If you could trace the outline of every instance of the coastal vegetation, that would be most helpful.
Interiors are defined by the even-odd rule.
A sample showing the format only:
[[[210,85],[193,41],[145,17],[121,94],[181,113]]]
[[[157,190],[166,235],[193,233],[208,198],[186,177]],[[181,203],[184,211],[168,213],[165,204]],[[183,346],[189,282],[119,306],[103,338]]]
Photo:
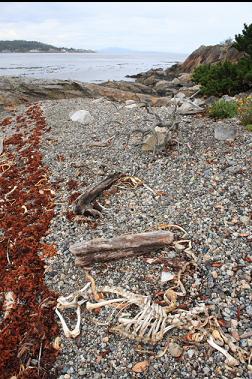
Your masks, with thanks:
[[[208,109],[208,115],[213,118],[217,119],[230,118],[235,117],[237,114],[237,109],[238,107],[236,101],[226,101],[223,99],[221,99],[217,101]]]
[[[201,94],[209,96],[213,95],[216,96],[220,96],[227,94],[232,96],[240,92],[249,90],[252,86],[252,24],[248,25],[244,24],[244,28],[241,34],[235,35],[235,40],[232,45],[235,48],[240,51],[245,53],[245,57],[240,59],[237,63],[232,63],[226,60],[215,64],[204,64],[200,65],[193,71],[192,78],[193,82],[201,85]]]

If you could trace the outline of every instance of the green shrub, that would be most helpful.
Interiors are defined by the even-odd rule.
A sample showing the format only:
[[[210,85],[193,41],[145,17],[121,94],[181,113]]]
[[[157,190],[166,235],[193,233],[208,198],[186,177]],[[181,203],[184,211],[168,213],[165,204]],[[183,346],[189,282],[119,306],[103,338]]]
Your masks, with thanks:
[[[235,42],[233,43],[233,47],[240,51],[246,52],[250,57],[252,60],[252,24],[251,24],[248,26],[245,22],[244,24],[244,29],[242,30],[242,34],[235,35]]]
[[[245,24],[241,34],[235,35],[235,40],[231,45],[240,51],[245,53],[246,57],[240,59],[238,63],[233,63],[226,61],[215,64],[207,64],[198,66],[194,71],[192,75],[192,81],[201,85],[201,93],[210,96],[212,95],[217,96],[221,96],[225,94],[231,95],[246,91],[252,87],[252,24],[249,25]]]
[[[252,124],[248,124],[250,125],[246,125],[246,129],[251,132],[252,132]]]
[[[192,81],[196,83],[201,85],[201,93],[208,96],[214,95],[215,96],[221,96],[225,94],[232,96],[240,92],[246,91],[251,87],[252,81],[252,61],[248,58],[243,58],[236,64],[226,61],[215,64],[206,64],[198,66],[194,71],[192,75]]]
[[[237,101],[238,105],[238,116],[241,122],[241,124],[247,126],[252,124],[252,96],[248,96],[244,98]]]
[[[223,99],[221,99],[217,101],[208,109],[208,114],[209,116],[217,119],[230,118],[231,118],[237,115],[237,109],[238,107],[236,101],[226,101]]]

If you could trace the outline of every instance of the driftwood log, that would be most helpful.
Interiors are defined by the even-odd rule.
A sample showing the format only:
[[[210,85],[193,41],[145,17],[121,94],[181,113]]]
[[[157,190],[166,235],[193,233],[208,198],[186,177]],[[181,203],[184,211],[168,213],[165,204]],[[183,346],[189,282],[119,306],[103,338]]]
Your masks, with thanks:
[[[166,231],[154,231],[152,232],[147,232],[135,234],[127,234],[115,237],[111,239],[97,238],[90,241],[77,243],[70,246],[69,250],[76,256],[75,263],[78,266],[88,266],[97,263],[135,256],[142,255],[154,249],[160,248],[169,245],[173,242],[174,236],[172,232]]]
[[[94,216],[101,216],[100,212],[102,208],[98,203],[93,201],[103,192],[103,191],[111,187],[112,184],[116,182],[119,178],[123,176],[125,174],[119,173],[115,173],[110,175],[100,182],[94,186],[86,190],[86,192],[79,197],[76,201],[74,208],[74,212],[79,215],[84,215],[88,214]],[[91,203],[94,202],[93,204]]]

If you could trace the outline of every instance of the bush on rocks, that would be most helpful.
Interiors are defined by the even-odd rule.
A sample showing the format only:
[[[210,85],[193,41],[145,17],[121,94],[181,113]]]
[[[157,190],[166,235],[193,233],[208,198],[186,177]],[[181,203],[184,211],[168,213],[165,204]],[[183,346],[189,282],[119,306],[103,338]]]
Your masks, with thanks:
[[[192,81],[201,85],[201,93],[210,96],[212,95],[217,96],[221,96],[225,94],[234,95],[240,92],[249,90],[252,86],[252,23],[248,27],[245,23],[242,34],[235,35],[235,41],[233,45],[236,49],[245,53],[246,57],[240,59],[238,63],[232,63],[228,61],[220,62],[216,64],[206,64],[198,66],[194,71],[192,75]]]
[[[224,99],[220,99],[214,103],[213,104],[208,110],[208,115],[216,119],[231,118],[236,116],[238,107],[236,101],[225,101]]]
[[[252,96],[247,96],[249,97],[246,97],[237,101],[238,105],[238,116],[241,122],[241,124],[247,126],[252,124]]]

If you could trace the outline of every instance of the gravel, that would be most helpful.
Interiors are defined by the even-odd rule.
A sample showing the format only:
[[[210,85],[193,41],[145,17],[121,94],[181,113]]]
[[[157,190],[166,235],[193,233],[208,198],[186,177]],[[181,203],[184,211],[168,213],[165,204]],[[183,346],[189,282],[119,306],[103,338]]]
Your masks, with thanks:
[[[154,229],[164,223],[181,225],[187,232],[198,261],[198,269],[184,276],[183,281],[188,295],[182,303],[190,300],[193,304],[202,299],[218,317],[227,322],[224,331],[230,332],[231,320],[237,320],[237,331],[240,336],[251,331],[251,242],[252,238],[251,217],[251,161],[252,135],[235,119],[218,122],[201,116],[180,116],[179,134],[175,137],[181,142],[164,153],[143,153],[140,146],[133,146],[133,134],[127,143],[127,137],[136,128],[147,129],[154,126],[155,117],[138,106],[133,108],[106,100],[94,101],[90,99],[67,99],[41,102],[48,125],[48,131],[43,137],[42,149],[44,164],[48,166],[51,173],[50,180],[57,189],[55,213],[50,229],[43,242],[57,245],[58,254],[47,260],[46,275],[47,285],[61,295],[67,295],[85,285],[84,271],[74,265],[74,259],[69,250],[69,245],[76,242],[101,237],[109,238],[125,233],[135,233]],[[249,378],[247,365],[243,364],[231,369],[224,364],[225,357],[206,343],[192,344],[183,342],[179,334],[169,332],[162,342],[155,346],[141,346],[155,353],[162,351],[171,337],[184,351],[177,359],[168,352],[158,359],[153,355],[137,351],[138,343],[108,332],[108,326],[98,324],[97,319],[105,321],[106,309],[98,315],[82,311],[81,335],[73,340],[65,338],[62,332],[62,350],[51,373],[62,379],[91,378],[139,378],[143,377],[168,378]],[[161,283],[162,264],[149,264],[141,257],[100,265],[95,265],[90,272],[99,286],[106,285],[120,286],[133,292],[149,295],[168,288],[171,282]],[[101,197],[101,202],[107,209],[100,220],[89,219],[79,216],[69,221],[67,214],[72,209],[68,197],[74,192],[84,193],[86,187],[97,183],[115,170],[139,177],[154,191],[164,191],[163,195],[157,198],[145,187],[121,189],[109,197]],[[234,141],[219,141],[214,138],[214,130],[219,125],[236,127],[237,133]],[[70,120],[69,113],[86,109],[95,119],[90,125],[84,125]],[[132,372],[135,363],[149,359],[150,364],[144,374]],[[98,141],[105,141],[114,136],[113,144],[107,147],[88,146]],[[164,120],[168,115],[169,109],[163,107],[154,109]],[[242,347],[247,348],[250,336],[237,342]],[[72,179],[77,181],[74,189],[67,183]],[[156,257],[157,253],[152,252],[149,256]],[[72,317],[73,326],[76,320]]]

